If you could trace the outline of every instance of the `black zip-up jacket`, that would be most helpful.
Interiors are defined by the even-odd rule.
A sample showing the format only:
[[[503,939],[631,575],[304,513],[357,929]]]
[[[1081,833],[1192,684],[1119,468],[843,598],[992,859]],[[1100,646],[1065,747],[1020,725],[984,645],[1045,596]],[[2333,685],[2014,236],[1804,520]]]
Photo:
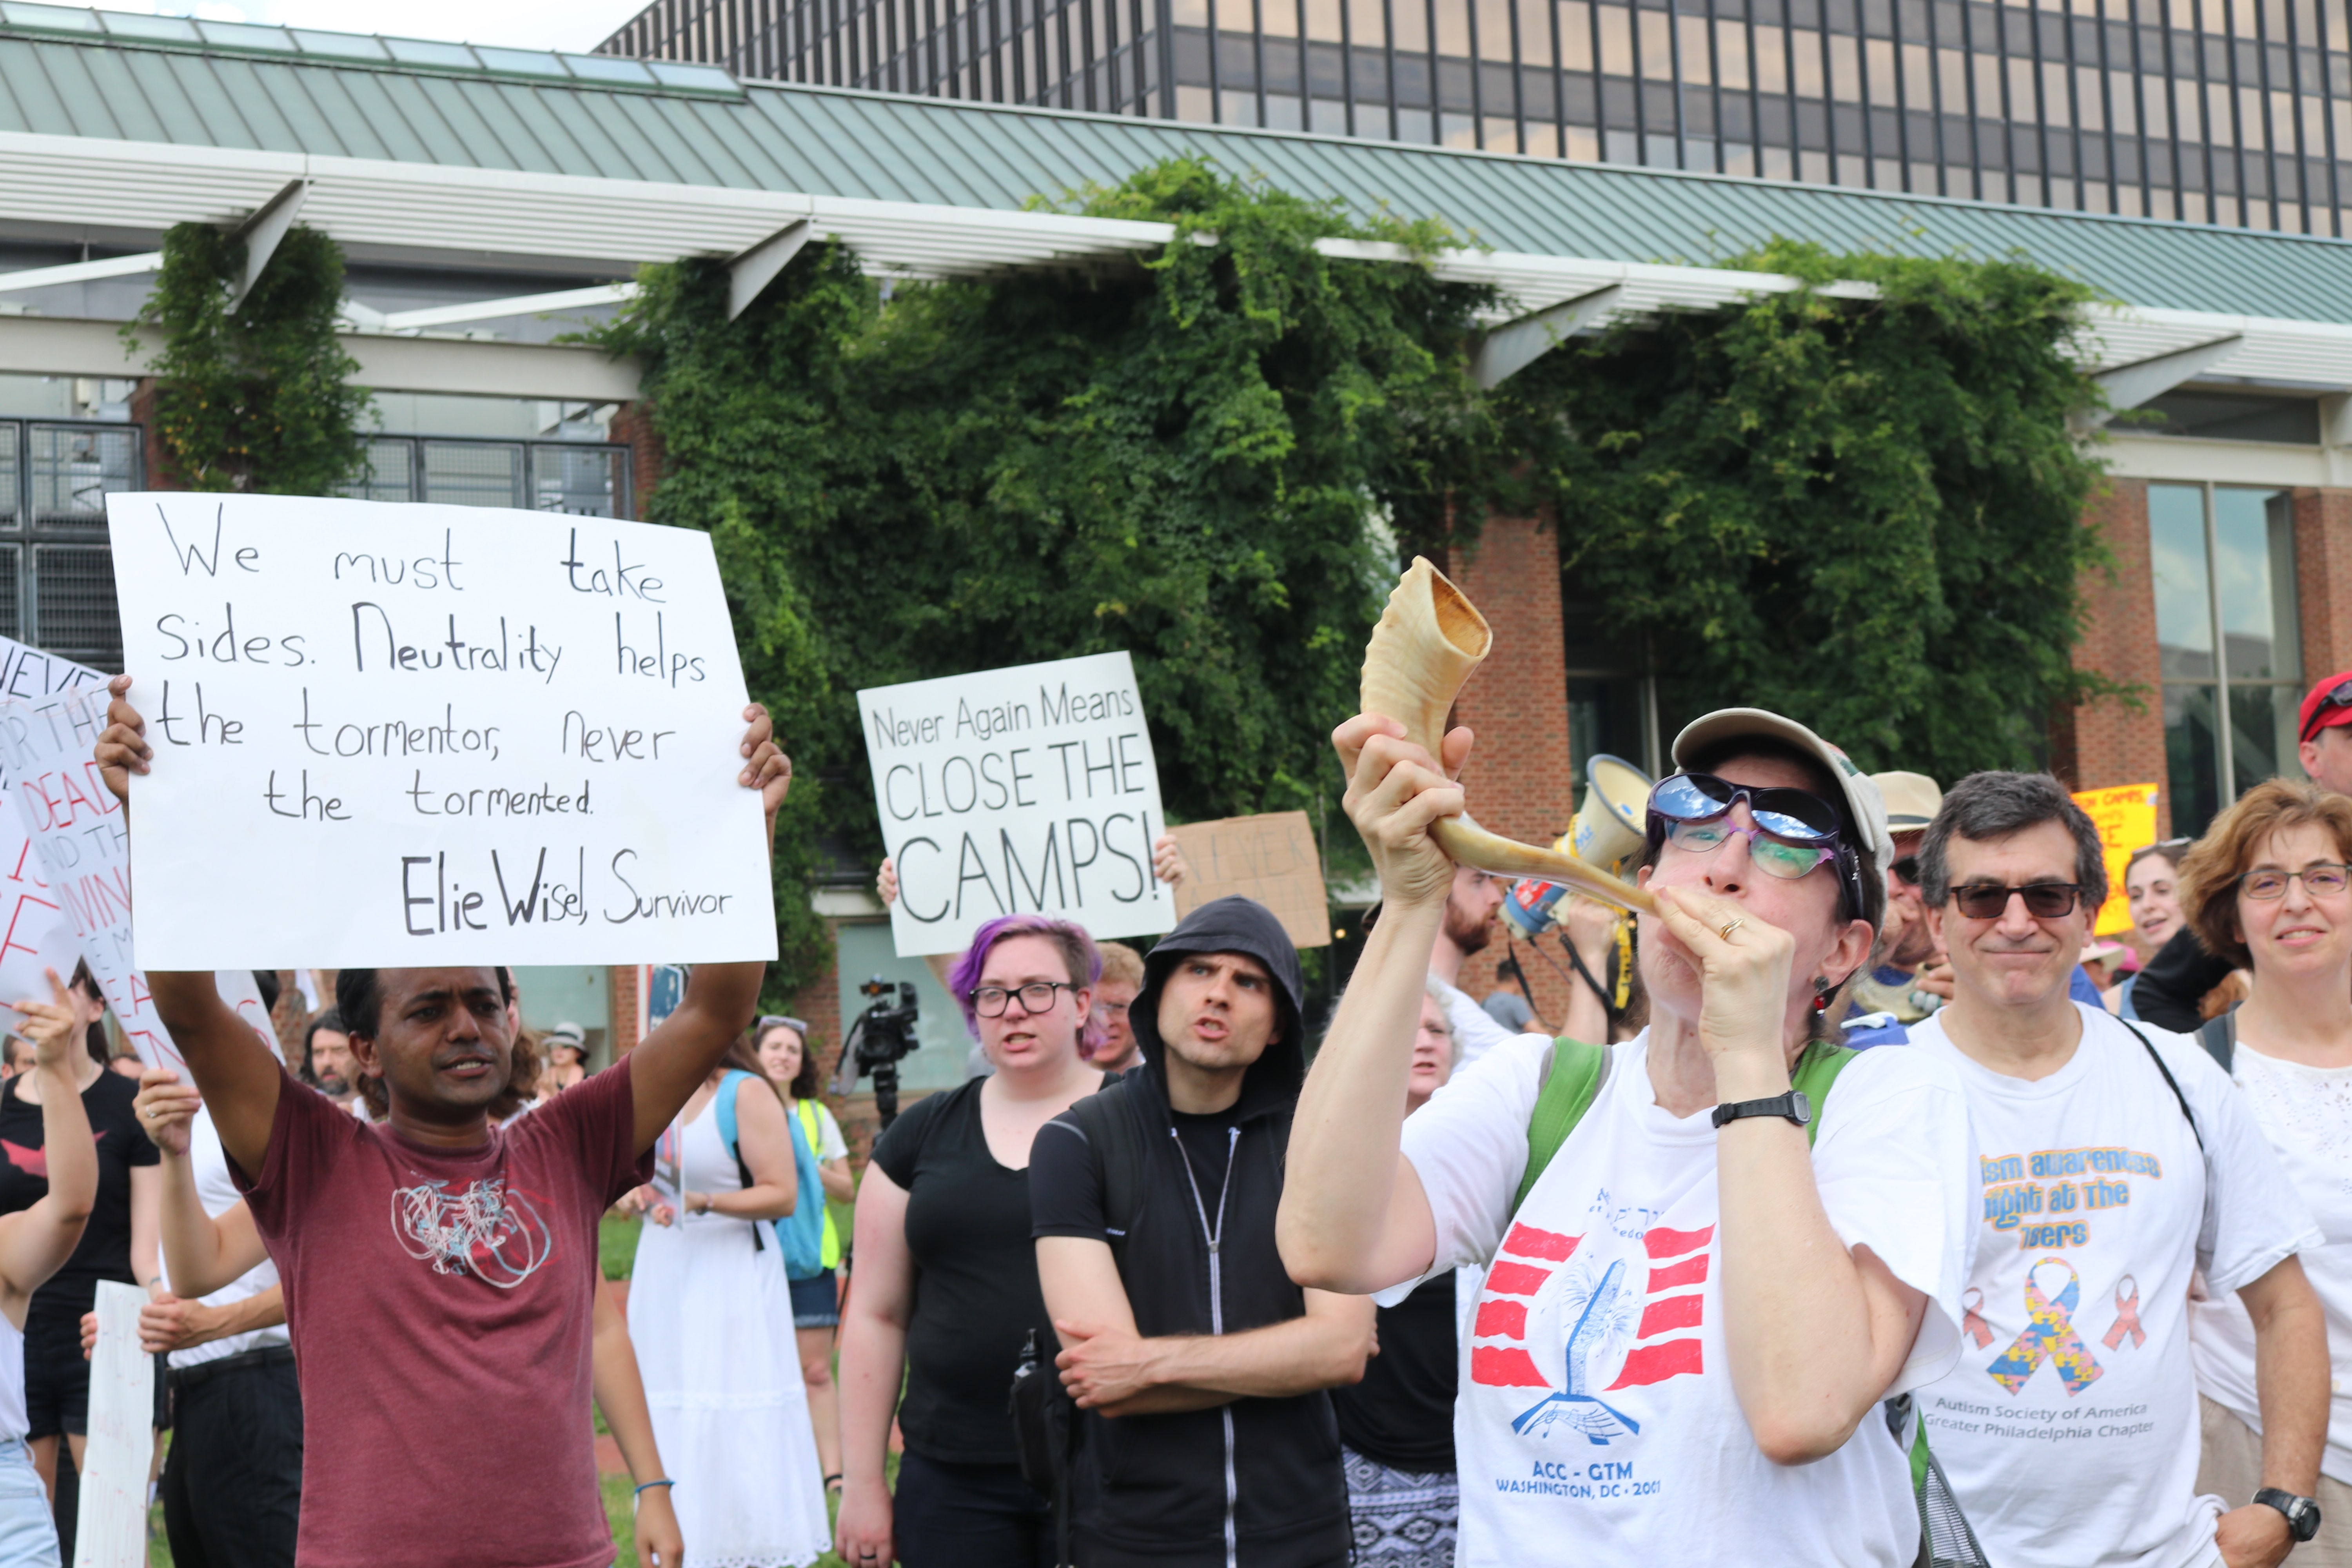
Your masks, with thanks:
[[[1275,1226],[1293,1110],[1304,1071],[1300,1013],[1303,986],[1296,951],[1269,910],[1244,898],[1225,898],[1199,908],[1149,955],[1145,986],[1129,1011],[1145,1064],[1093,1099],[1087,1115],[1127,1117],[1145,1153],[1133,1215],[1102,1215],[1118,1261],[1139,1334],[1149,1337],[1244,1331],[1302,1317],[1306,1304],[1276,1250]],[[1295,1568],[1345,1563],[1351,1542],[1336,1418],[1328,1394],[1319,1391],[1281,1399],[1245,1398],[1200,1412],[1107,1418],[1085,1412],[1073,1486],[1075,1556],[1083,1568]],[[1245,1075],[1221,1191],[1196,1179],[1174,1130],[1156,1019],[1160,991],[1181,953],[1246,952],[1276,976],[1282,1033]],[[1066,1114],[1049,1125],[1034,1147],[1030,1188],[1042,1220],[1066,1183],[1105,1190],[1104,1154],[1087,1139],[1081,1116]],[[1038,1235],[1089,1234],[1041,1223]]]

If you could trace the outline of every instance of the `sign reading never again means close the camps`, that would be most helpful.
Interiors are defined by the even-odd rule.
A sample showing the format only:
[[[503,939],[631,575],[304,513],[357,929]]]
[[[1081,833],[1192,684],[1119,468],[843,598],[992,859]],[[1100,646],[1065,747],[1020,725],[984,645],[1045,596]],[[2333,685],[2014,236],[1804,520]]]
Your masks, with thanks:
[[[107,498],[131,700],[146,720],[152,771],[132,782],[132,888],[138,962],[172,971],[293,963],[324,967],[436,963],[561,963],[772,959],[776,937],[759,796],[739,784],[745,689],[709,537],[694,530],[529,511],[268,496],[128,493]]]
[[[1098,939],[1165,932],[1177,918],[1168,888],[1151,875],[1151,844],[1164,829],[1154,757],[1129,656],[1121,651],[861,690],[857,695],[884,840],[898,873],[900,893],[891,910],[895,951],[901,956],[961,952],[979,925],[1003,913],[1041,912],[1078,921]]]

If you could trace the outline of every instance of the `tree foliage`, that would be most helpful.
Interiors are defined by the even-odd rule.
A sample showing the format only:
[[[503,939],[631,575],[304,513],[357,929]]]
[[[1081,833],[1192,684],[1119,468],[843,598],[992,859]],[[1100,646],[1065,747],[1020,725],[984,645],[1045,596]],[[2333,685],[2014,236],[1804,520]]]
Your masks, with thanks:
[[[2038,765],[2049,719],[2058,707],[2118,688],[2071,667],[2084,612],[2077,582],[2106,556],[2082,518],[2101,468],[2067,424],[2100,395],[2068,352],[2088,289],[2019,260],[1970,262],[1830,254],[1810,244],[1776,243],[1733,264],[1803,279],[1809,286],[1713,314],[1672,314],[1556,351],[1500,389],[1559,519],[1570,597],[1599,602],[1602,624],[1577,637],[1650,650],[1670,716],[1739,702],[1769,708],[1807,721],[1872,769],[1904,766],[1948,781],[1975,769]],[[1874,284],[1876,298],[1859,301],[1818,291],[1839,279]]]
[[[124,328],[124,340],[137,353],[139,326],[161,327],[165,343],[151,365],[156,380],[156,435],[172,474],[187,489],[327,496],[359,473],[364,462],[363,422],[371,404],[367,392],[346,384],[360,368],[334,335],[345,270],[341,248],[325,234],[299,225],[287,232],[252,290],[233,310],[228,301],[247,259],[245,246],[211,226],[191,222],[166,231],[157,284],[136,321]]]
[[[713,531],[754,693],[773,701],[805,781],[814,763],[824,787],[795,825],[872,858],[880,848],[853,695],[858,688],[1119,648],[1133,655],[1168,808],[1180,820],[1312,805],[1329,791],[1328,730],[1353,707],[1361,650],[1396,565],[1387,530],[1428,534],[1441,496],[1484,494],[1501,431],[1465,372],[1468,337],[1486,292],[1402,266],[1324,258],[1313,242],[1334,236],[1429,248],[1451,242],[1436,226],[1354,222],[1325,206],[1177,161],[1062,204],[1094,215],[1173,222],[1179,237],[1142,265],[878,289],[841,249],[812,246],[741,319],[727,322],[724,269],[693,261],[647,270],[637,302],[604,341],[641,356],[667,462],[651,516]],[[783,990],[822,967],[803,899],[786,899]]]

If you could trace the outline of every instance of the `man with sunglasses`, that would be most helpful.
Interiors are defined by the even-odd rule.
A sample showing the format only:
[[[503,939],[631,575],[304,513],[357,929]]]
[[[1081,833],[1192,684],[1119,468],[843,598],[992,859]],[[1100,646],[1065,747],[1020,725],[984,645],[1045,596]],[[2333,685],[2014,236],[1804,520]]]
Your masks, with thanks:
[[[1958,1367],[1920,1394],[1932,1444],[1990,1561],[2007,1568],[2242,1568],[2280,1563],[2294,1542],[2285,1507],[2314,1491],[2328,1415],[2329,1358],[2322,1310],[2294,1254],[2323,1239],[2231,1081],[2191,1038],[2132,1026],[2069,996],[2069,983],[2107,887],[2100,835],[2060,783],[2045,774],[1978,773],[1949,791],[1919,853],[1921,891],[1950,959],[1956,994],[1946,1006],[1911,1030],[1913,1045],[1958,1071],[1980,1154],[1983,1202]],[[2256,1326],[2267,1470],[2293,1489],[2281,1506],[2195,1495],[2200,1435],[2185,1309],[2194,1282],[2211,1299],[2236,1293]]]
[[[2199,1005],[2207,994],[2228,977],[2232,965],[2209,952],[2184,926],[2141,970],[2132,990],[2132,1006],[2142,1019],[2179,1033],[2194,1034],[2203,1026]],[[2326,790],[2352,796],[2352,669],[2332,674],[2315,684],[2305,696],[2300,707],[2298,760],[2306,776]]]

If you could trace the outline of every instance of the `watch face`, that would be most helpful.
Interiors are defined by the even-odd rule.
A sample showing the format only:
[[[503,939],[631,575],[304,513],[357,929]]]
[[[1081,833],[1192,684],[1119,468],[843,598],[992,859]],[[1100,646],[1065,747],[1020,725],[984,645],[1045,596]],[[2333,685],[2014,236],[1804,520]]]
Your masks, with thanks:
[[[2321,1521],[2320,1510],[2313,1500],[2298,1498],[2289,1508],[2289,1521],[2297,1540],[2308,1542],[2316,1533]]]

